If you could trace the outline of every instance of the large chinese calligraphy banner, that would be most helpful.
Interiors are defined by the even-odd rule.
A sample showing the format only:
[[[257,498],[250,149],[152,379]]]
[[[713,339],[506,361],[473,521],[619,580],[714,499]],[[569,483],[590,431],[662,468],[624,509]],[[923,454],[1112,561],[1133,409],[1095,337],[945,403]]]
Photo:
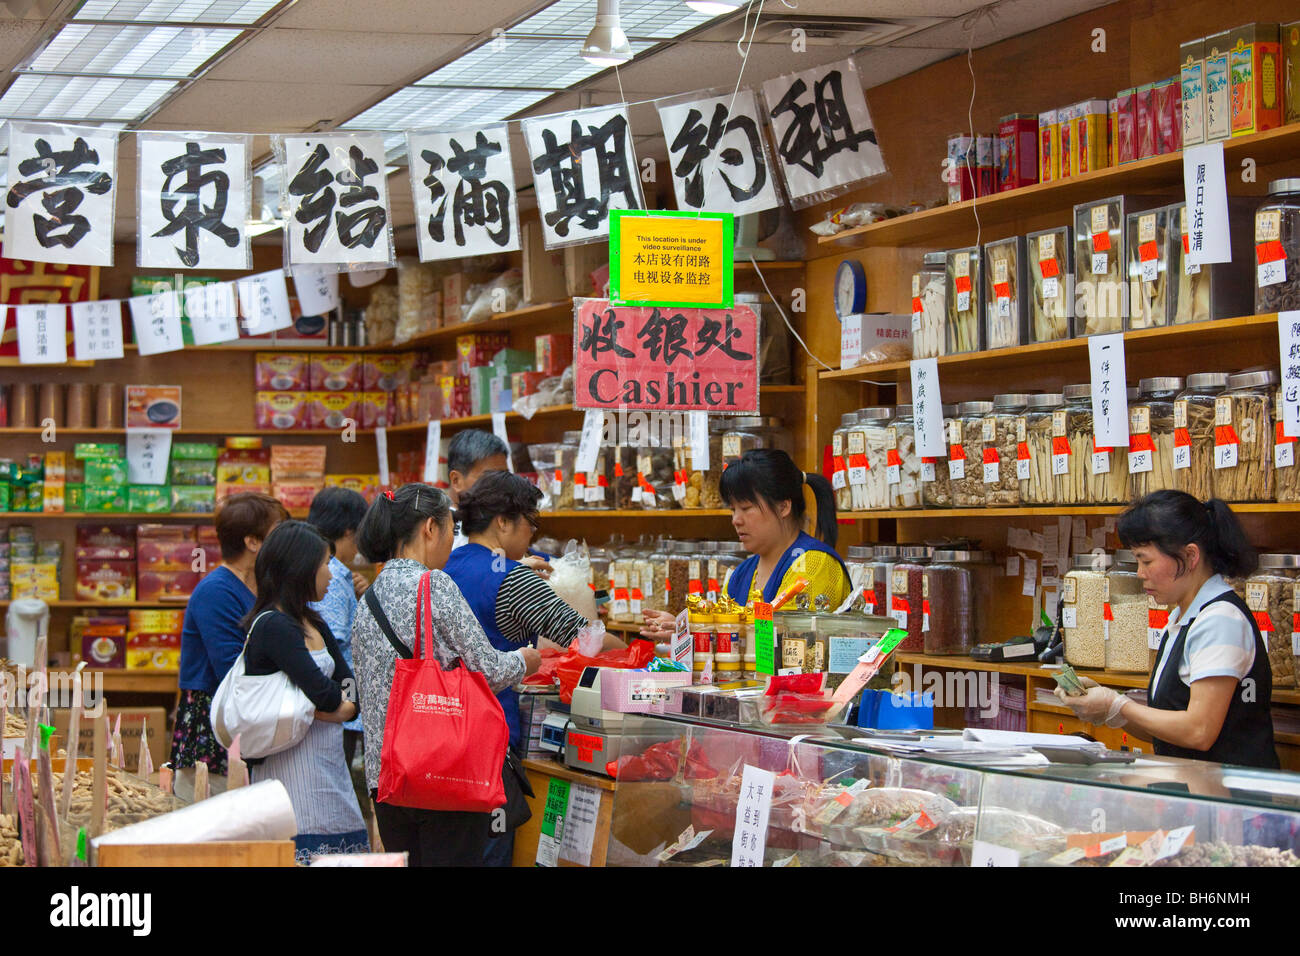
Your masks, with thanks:
[[[421,262],[510,251],[520,249],[517,203],[507,125],[503,124],[450,132],[411,131],[406,134]]]
[[[792,206],[801,207],[828,199],[855,183],[886,173],[886,166],[880,151],[855,63],[851,59],[765,81],[763,91],[771,119],[780,164]]]
[[[90,266],[74,266],[10,259],[11,249],[3,246],[0,250],[0,305],[10,306],[40,303],[57,303],[70,304],[84,302],[98,298],[99,268]],[[18,355],[17,332],[13,322],[8,322],[0,336],[0,357],[12,357]],[[72,341],[73,323],[69,321],[66,332],[68,340]],[[120,337],[120,309],[118,319]]]
[[[5,216],[5,242],[13,258],[49,263],[112,266],[115,213],[117,130],[111,130],[11,121]]]
[[[547,249],[604,238],[609,232],[609,209],[639,209],[644,207],[626,106],[621,105],[521,120],[534,180],[535,191],[542,222],[544,243]]]
[[[605,299],[575,299],[575,405],[580,408],[726,412],[758,412],[759,403],[758,349],[759,315],[748,305],[725,310],[614,307]]]
[[[246,226],[251,207],[249,136],[234,134],[206,133],[137,133],[139,193],[138,265],[145,268],[248,269],[253,264]]]

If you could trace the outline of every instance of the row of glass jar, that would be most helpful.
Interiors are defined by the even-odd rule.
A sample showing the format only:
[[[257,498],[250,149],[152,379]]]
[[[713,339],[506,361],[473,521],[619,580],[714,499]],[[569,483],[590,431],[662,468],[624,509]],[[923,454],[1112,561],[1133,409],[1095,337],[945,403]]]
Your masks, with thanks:
[[[1132,197],[1116,196],[1075,206],[1071,224],[966,248],[925,254],[922,270],[912,276],[913,358],[923,358],[1067,339],[1076,336],[1195,322],[1235,315],[1283,311],[1300,307],[1300,178],[1272,181],[1268,196],[1253,213],[1258,269],[1241,262],[1197,266],[1188,262],[1186,206],[1183,202],[1151,209],[1135,209]],[[1249,237],[1250,210],[1233,207],[1228,216],[1232,234],[1244,244]]]
[[[1077,554],[1063,580],[1060,601],[1060,619],[1063,631],[1065,660],[1073,666],[1134,673],[1149,673],[1156,665],[1162,636],[1168,622],[1169,609],[1146,594],[1138,577],[1136,558],[1130,550],[1118,550],[1113,553]],[[1256,616],[1271,664],[1273,687],[1296,687],[1298,645],[1293,644],[1295,613],[1300,604],[1300,554],[1261,554],[1258,570],[1243,581],[1231,582]]]
[[[778,418],[767,416],[729,417],[711,416],[709,422],[709,461],[696,463],[689,440],[678,431],[662,444],[644,444],[602,447],[598,452],[595,466],[589,473],[576,470],[581,431],[566,431],[560,443],[542,443],[528,446],[543,494],[542,511],[677,509],[722,509],[724,505],[718,487],[726,463],[736,461],[753,448],[776,448],[793,455],[793,435]]]
[[[1090,384],[1069,385],[1057,394],[1006,393],[993,400],[944,405],[947,460],[922,457],[916,453],[913,406],[867,408],[843,415],[832,436],[833,484],[838,510],[849,511],[1122,503],[1164,487],[1184,490],[1203,500],[1214,496],[1230,502],[1300,501],[1300,471],[1295,460],[1295,439],[1283,437],[1273,423],[1280,420],[1280,394],[1275,371],[1197,373],[1185,380],[1176,377],[1148,378],[1128,390],[1130,440],[1127,448],[1097,448],[1094,442]]]
[[[610,621],[616,623],[641,624],[646,610],[667,611],[675,615],[686,607],[688,595],[698,594],[707,605],[713,604],[724,594],[729,576],[748,556],[739,542],[644,540],[635,544],[612,542],[605,547],[589,549],[592,588],[609,593]]]

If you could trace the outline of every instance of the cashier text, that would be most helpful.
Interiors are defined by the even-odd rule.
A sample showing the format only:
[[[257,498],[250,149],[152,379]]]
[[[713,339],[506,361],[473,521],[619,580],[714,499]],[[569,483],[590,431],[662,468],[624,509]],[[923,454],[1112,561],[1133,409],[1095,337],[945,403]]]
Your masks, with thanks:
[[[25,710],[32,707],[46,707],[57,709],[79,706],[87,717],[96,718],[104,715],[103,673],[93,672],[82,673],[78,684],[73,672],[28,671],[20,664],[14,672],[0,671],[0,688],[8,711]],[[81,691],[81,700],[77,701],[77,687]]]

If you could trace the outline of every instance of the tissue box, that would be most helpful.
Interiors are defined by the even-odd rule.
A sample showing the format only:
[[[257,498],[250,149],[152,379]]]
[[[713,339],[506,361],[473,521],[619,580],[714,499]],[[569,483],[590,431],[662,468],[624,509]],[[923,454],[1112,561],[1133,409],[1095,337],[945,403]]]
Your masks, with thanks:
[[[684,672],[649,672],[606,668],[601,675],[601,708],[606,710],[624,713],[664,713],[672,696],[671,688],[689,686],[692,681],[692,674]]]

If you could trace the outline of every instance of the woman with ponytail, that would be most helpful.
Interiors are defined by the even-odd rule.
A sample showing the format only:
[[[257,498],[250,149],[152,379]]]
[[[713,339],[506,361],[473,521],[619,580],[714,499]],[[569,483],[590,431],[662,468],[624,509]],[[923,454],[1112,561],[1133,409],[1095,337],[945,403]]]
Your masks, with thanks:
[[[1138,576],[1148,596],[1171,609],[1149,685],[1146,706],[1084,678],[1085,696],[1067,697],[1059,688],[1056,695],[1082,719],[1091,723],[1126,728],[1134,734],[1151,739],[1157,754],[1263,768],[1278,768],[1271,714],[1272,670],[1256,619],[1224,578],[1243,578],[1255,569],[1258,559],[1234,513],[1218,498],[1204,503],[1183,492],[1163,489],[1138,500],[1120,517],[1117,532],[1123,545],[1134,552],[1138,562]]]

